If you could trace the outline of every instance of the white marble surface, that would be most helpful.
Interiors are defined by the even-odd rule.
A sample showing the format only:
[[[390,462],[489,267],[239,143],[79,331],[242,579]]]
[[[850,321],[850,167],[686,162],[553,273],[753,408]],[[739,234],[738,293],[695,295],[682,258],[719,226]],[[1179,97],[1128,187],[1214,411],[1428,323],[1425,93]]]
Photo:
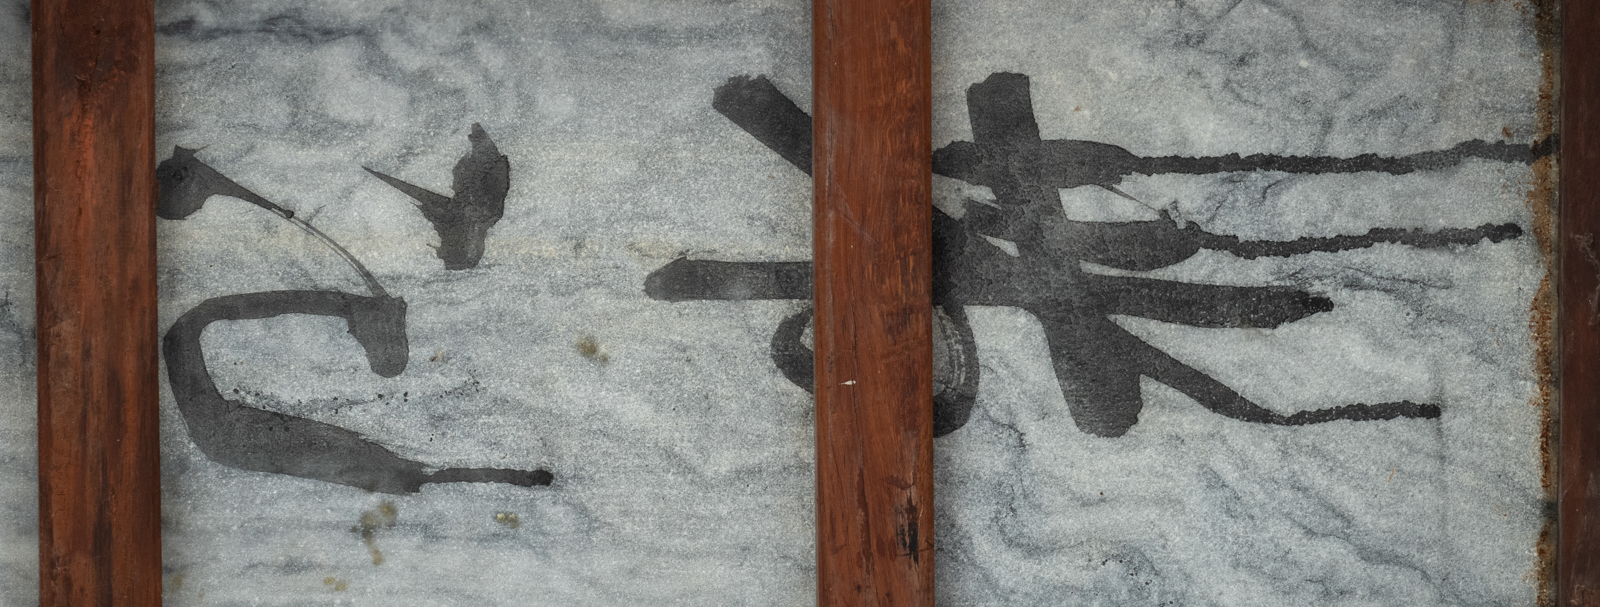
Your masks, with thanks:
[[[37,605],[38,585],[35,380],[33,250],[31,84],[28,3],[7,2],[0,6],[0,606]]]
[[[1425,251],[1397,246],[1246,261],[1212,251],[1145,275],[1188,282],[1293,286],[1331,298],[1335,309],[1272,329],[1203,329],[1128,317],[1115,321],[1133,334],[1282,414],[1356,402],[1414,401],[1442,407],[1439,420],[1343,421],[1294,428],[1251,424],[1216,415],[1169,387],[1143,378],[1144,409],[1138,423],[1122,438],[1099,438],[1076,430],[1052,371],[1039,320],[1016,308],[970,308],[984,377],[971,423],[936,442],[938,602],[947,605],[1531,605],[1536,593],[1535,544],[1544,521],[1530,305],[1544,271],[1536,240],[1527,234],[1501,243]],[[995,72],[1027,73],[1043,139],[1099,140],[1144,156],[1241,154],[1396,155],[1448,148],[1465,140],[1533,142],[1540,61],[1530,15],[1514,3],[1284,2],[935,2],[934,146],[971,138],[964,91]],[[1149,208],[1091,186],[1062,191],[1068,215],[1085,220],[1153,220],[1159,207],[1212,232],[1266,240],[1361,234],[1374,227],[1440,229],[1513,221],[1531,232],[1528,165],[1470,160],[1454,168],[1401,175],[1293,175],[1272,172],[1130,178],[1117,186]],[[942,204],[988,193],[936,176]]]
[[[341,426],[432,467],[546,468],[555,475],[551,487],[435,483],[410,496],[382,495],[325,482],[224,468],[195,449],[167,390],[163,395],[166,600],[168,605],[805,605],[813,595],[811,398],[775,372],[767,354],[773,327],[802,303],[668,303],[645,297],[644,276],[683,254],[727,260],[804,260],[809,258],[809,180],[711,109],[712,90],[737,74],[765,74],[799,100],[809,91],[809,3],[801,2],[159,2],[158,7],[158,149],[201,148],[198,158],[267,199],[297,211],[360,258],[392,294],[407,300],[410,359],[406,372],[390,380],[371,374],[341,321],[302,316],[211,325],[203,340],[221,391],[253,405]],[[236,199],[215,198],[198,214],[160,224],[162,327],[208,297],[279,289],[363,290],[348,266],[282,220]],[[440,240],[407,197],[364,171],[363,165],[446,195],[472,123],[480,123],[510,162],[510,193],[478,269],[448,272],[429,248]],[[372,527],[381,566],[355,526],[383,520],[381,505],[394,508],[393,524]]]
[[[299,212],[362,259],[389,291],[409,302],[410,365],[392,380],[371,374],[341,321],[301,316],[214,324],[202,340],[222,392],[249,404],[338,425],[430,466],[549,468],[551,487],[437,483],[405,496],[222,466],[197,451],[166,387],[162,392],[167,605],[510,605],[807,604],[813,599],[810,397],[781,377],[769,356],[771,333],[799,302],[661,302],[643,294],[644,277],[675,258],[794,262],[809,258],[809,179],[710,108],[711,91],[732,76],[764,74],[802,108],[809,108],[808,2],[309,3],[305,2],[161,2],[158,6],[158,149],[201,148],[198,158],[260,195]],[[1397,399],[1440,405],[1442,417],[1281,427],[1232,420],[1147,377],[1139,423],[1116,439],[1082,433],[1067,412],[1038,319],[1017,307],[969,307],[983,379],[971,420],[936,443],[940,605],[1533,605],[1537,588],[1534,545],[1544,521],[1530,304],[1544,270],[1535,239],[1528,233],[1502,243],[1420,250],[1396,245],[1246,261],[1215,251],[1142,275],[1185,282],[1291,286],[1330,298],[1335,309],[1272,329],[1205,329],[1117,316],[1127,331],[1279,413]],[[935,147],[970,138],[965,89],[997,72],[1026,73],[1043,138],[1110,142],[1141,156],[1242,154],[1399,155],[1448,148],[1465,140],[1532,142],[1540,59],[1529,16],[1513,3],[1288,2],[1004,2],[935,2]],[[1062,191],[1068,218],[1087,221],[1155,220],[1162,208],[1211,232],[1268,240],[1358,234],[1380,227],[1439,229],[1511,222],[1532,232],[1527,165],[1469,160],[1457,167],[1399,175],[1293,175],[1269,172],[1129,177],[1117,186],[1139,204],[1090,186]],[[1,16],[0,131],[0,515],[0,605],[33,605],[36,588],[28,92],[25,5],[10,2]],[[276,217],[236,199],[216,198],[188,220],[161,222],[162,327],[209,297],[279,289],[360,291],[362,286],[336,257]],[[447,195],[472,122],[481,123],[511,163],[511,190],[478,269],[447,272],[428,246],[439,239],[406,197],[362,170],[364,165]],[[993,193],[938,176],[935,203],[946,209]]]

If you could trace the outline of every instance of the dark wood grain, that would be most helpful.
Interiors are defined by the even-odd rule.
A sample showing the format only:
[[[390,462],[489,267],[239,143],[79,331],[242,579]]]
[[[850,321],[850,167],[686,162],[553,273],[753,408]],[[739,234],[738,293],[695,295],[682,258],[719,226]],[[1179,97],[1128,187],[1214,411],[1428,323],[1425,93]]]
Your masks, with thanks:
[[[153,117],[153,6],[150,0],[34,0],[31,9],[33,40],[35,225],[37,285],[39,466],[41,606],[157,606],[161,599],[155,271]]]
[[[1600,606],[1600,321],[1600,244],[1594,240],[1600,231],[1600,35],[1600,2],[1563,2],[1561,64],[1561,131],[1558,239],[1560,312],[1560,406],[1557,568],[1557,602],[1565,606]]]
[[[816,0],[814,4],[814,224],[818,569],[819,605],[931,606],[933,602],[933,560],[931,268],[931,98],[930,9],[928,0]]]

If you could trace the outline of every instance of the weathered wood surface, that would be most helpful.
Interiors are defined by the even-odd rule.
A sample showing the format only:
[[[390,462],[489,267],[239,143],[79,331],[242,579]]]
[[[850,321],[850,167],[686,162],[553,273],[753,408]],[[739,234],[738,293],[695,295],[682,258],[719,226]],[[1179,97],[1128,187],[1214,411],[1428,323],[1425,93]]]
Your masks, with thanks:
[[[161,600],[155,267],[153,117],[153,4],[148,0],[34,0],[32,4],[38,360],[38,422],[41,606],[156,606]]]
[[[1600,230],[1600,35],[1600,5],[1592,2],[1563,2],[1561,65],[1559,215],[1560,379],[1558,533],[1556,559],[1558,604],[1565,606],[1600,606],[1600,321],[1600,310],[1593,295],[1600,290],[1600,244],[1594,241]]]
[[[926,0],[866,2],[815,0],[814,25],[814,222],[818,571],[819,605],[931,606],[933,602],[933,562],[931,260],[931,106],[930,3]]]

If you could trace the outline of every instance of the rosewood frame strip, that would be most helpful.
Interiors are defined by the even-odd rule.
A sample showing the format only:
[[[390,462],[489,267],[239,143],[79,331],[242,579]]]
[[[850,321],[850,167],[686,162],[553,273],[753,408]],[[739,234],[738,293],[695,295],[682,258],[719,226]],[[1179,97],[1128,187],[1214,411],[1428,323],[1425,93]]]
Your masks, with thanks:
[[[1600,305],[1594,297],[1600,290],[1600,244],[1594,241],[1600,230],[1600,35],[1600,3],[1571,1],[1561,3],[1560,102],[1560,174],[1558,180],[1558,222],[1560,395],[1558,477],[1558,534],[1555,558],[1558,606],[1600,606],[1600,323]]]
[[[40,603],[43,607],[158,606],[161,600],[160,485],[158,439],[158,362],[156,346],[153,4],[151,0],[32,0],[32,36],[36,277],[37,284]]]
[[[814,100],[814,206],[817,556],[819,605],[933,606],[931,164],[931,12],[929,0],[815,0],[813,22]]]

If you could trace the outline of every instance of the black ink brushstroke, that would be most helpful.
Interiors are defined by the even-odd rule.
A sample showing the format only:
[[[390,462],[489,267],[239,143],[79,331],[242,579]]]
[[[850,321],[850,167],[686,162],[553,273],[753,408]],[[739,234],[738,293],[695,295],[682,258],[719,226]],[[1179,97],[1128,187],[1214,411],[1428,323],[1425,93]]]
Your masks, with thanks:
[[[1475,228],[1448,228],[1430,232],[1419,229],[1375,228],[1360,236],[1305,237],[1289,241],[1243,241],[1236,237],[1203,233],[1193,227],[1202,248],[1228,252],[1245,259],[1255,259],[1261,257],[1284,257],[1315,252],[1330,252],[1360,249],[1383,243],[1396,244],[1415,248],[1432,249],[1476,244],[1486,239],[1493,243],[1520,237],[1524,231],[1515,223],[1484,224]]]
[[[760,142],[808,175],[813,171],[812,118],[781,92],[763,74],[753,78],[746,76],[732,77],[723,85],[715,89],[712,104],[713,108]]]
[[[405,302],[398,298],[362,296],[330,291],[279,291],[223,296],[206,300],[180,317],[163,337],[163,354],[167,362],[169,382],[193,443],[212,461],[238,469],[289,475],[391,494],[416,493],[423,484],[450,482],[497,482],[527,487],[551,484],[554,475],[545,470],[522,470],[451,468],[428,473],[422,463],[405,459],[352,431],[326,423],[250,407],[225,398],[217,388],[206,365],[201,339],[204,329],[214,322],[270,318],[291,313],[338,317],[346,320],[349,332],[364,349],[370,369],[382,377],[393,377],[404,371],[408,357]]]
[[[175,146],[172,156],[158,164],[156,172],[158,190],[157,205],[157,217],[171,220],[182,220],[199,211],[212,196],[226,196],[246,201],[271,212],[315,238],[333,251],[357,272],[370,292],[376,297],[387,297],[387,293],[368,269],[346,249],[313,225],[290,210],[274,203],[244,187],[198,159],[196,150]]]
[[[969,205],[972,217],[963,217],[961,229],[1007,239],[1017,244],[1017,257],[977,250],[989,243],[948,233],[941,238],[964,253],[948,257],[939,291],[961,303],[1015,306],[1031,312],[1043,325],[1057,379],[1076,425],[1086,433],[1107,437],[1122,436],[1136,424],[1143,404],[1139,378],[1144,375],[1181,391],[1215,413],[1244,421],[1288,426],[1344,419],[1379,419],[1389,417],[1438,417],[1439,407],[1405,402],[1349,405],[1286,417],[1249,401],[1215,379],[1179,361],[1121,328],[1110,317],[1121,314],[1204,327],[1275,327],[1333,308],[1329,299],[1293,288],[1206,285],[1091,274],[1082,269],[1083,261],[1126,270],[1147,271],[1184,261],[1203,247],[1202,231],[1181,229],[1169,218],[1148,222],[1079,222],[1066,219],[1057,190],[1066,184],[1111,186],[1122,177],[1117,162],[1101,162],[1096,158],[1133,156],[1111,145],[1070,141],[1076,155],[1056,155],[1039,136],[1025,75],[997,74],[968,89],[968,108],[978,163],[964,166],[994,190],[999,206]],[[1009,279],[1000,289],[992,288],[997,278]]]
[[[934,172],[992,188],[997,205],[969,202],[961,220],[934,213],[934,301],[962,359],[936,369],[936,382],[964,388],[934,396],[936,437],[964,425],[976,396],[978,365],[964,305],[1016,306],[1034,314],[1044,327],[1055,372],[1075,423],[1086,433],[1108,437],[1122,436],[1136,423],[1143,403],[1138,377],[1146,376],[1175,388],[1216,413],[1242,421],[1289,426],[1328,422],[1440,417],[1439,406],[1406,401],[1372,404],[1358,403],[1285,415],[1260,407],[1223,384],[1121,329],[1110,317],[1124,315],[1208,328],[1272,328],[1332,309],[1329,298],[1288,287],[1233,287],[1092,274],[1082,268],[1084,262],[1125,270],[1148,271],[1179,263],[1203,249],[1225,251],[1246,259],[1353,250],[1385,243],[1421,248],[1445,248],[1521,237],[1523,229],[1512,222],[1436,231],[1378,227],[1363,234],[1276,241],[1247,241],[1178,224],[1163,211],[1161,220],[1141,222],[1075,222],[1064,217],[1057,190],[1089,184],[1110,189],[1131,174],[1273,171],[1313,174],[1367,172],[1398,174],[1456,166],[1469,158],[1525,164],[1555,151],[1553,136],[1532,146],[1472,140],[1447,149],[1396,157],[1365,155],[1348,158],[1234,154],[1214,158],[1139,157],[1115,145],[1086,141],[1041,139],[1026,75],[998,73],[967,90],[974,142],[955,142],[934,153]],[[646,278],[646,294],[661,301],[810,298],[810,265],[803,262],[743,263],[678,259]],[[763,77],[734,77],[714,92],[713,108],[799,168],[810,174],[810,118]],[[787,379],[811,391],[814,378],[812,353],[799,341],[812,315],[809,308],[782,321],[772,340],[772,357]],[[982,234],[1015,242],[1015,257],[984,241]]]
[[[770,347],[770,356],[781,373],[793,384],[809,392],[815,392],[815,371],[814,351],[803,343],[803,336],[813,321],[814,309],[808,305],[804,310],[788,316],[780,322],[773,335]]]
[[[933,436],[940,437],[955,431],[966,423],[976,400],[979,378],[975,340],[962,306],[935,306],[934,311],[933,369],[934,373],[933,408]],[[813,349],[804,344],[803,337],[813,319],[813,308],[808,306],[803,310],[784,318],[774,332],[771,342],[770,355],[774,363],[787,380],[810,393],[815,391],[815,355]]]
[[[933,435],[939,437],[952,433],[965,425],[976,402],[980,376],[975,339],[963,305],[938,303],[933,308],[934,317],[933,340],[934,404],[932,414]]]
[[[649,274],[645,283],[645,293],[653,299],[668,301],[707,300],[740,300],[807,299],[811,297],[813,287],[811,262],[780,262],[757,264],[679,258]]]
[[[246,406],[223,397],[210,376],[200,339],[205,328],[216,321],[270,318],[287,314],[324,315],[345,318],[349,333],[363,346],[370,369],[383,377],[394,377],[405,370],[409,351],[405,327],[406,302],[388,295],[373,275],[346,249],[293,212],[256,194],[197,159],[195,150],[176,147],[172,157],[157,166],[158,217],[179,221],[202,209],[209,197],[220,195],[238,198],[270,211],[324,242],[357,270],[373,294],[369,297],[329,291],[283,291],[224,296],[206,300],[180,317],[163,337],[163,352],[176,402],[197,447],[211,460],[240,469],[290,475],[389,493],[418,492],[423,484],[453,482],[497,482],[524,486],[549,485],[553,479],[551,472],[480,468],[450,468],[428,473],[420,462],[407,460],[349,430],[329,424]]]
[[[175,146],[172,156],[157,165],[156,174],[158,184],[157,217],[170,220],[183,220],[201,209],[211,196],[228,196],[249,202],[285,218],[294,218],[294,213],[252,192],[198,159],[197,154],[199,150]]]
[[[463,270],[477,267],[484,253],[488,230],[502,218],[509,189],[509,160],[498,149],[479,123],[473,123],[469,136],[471,150],[459,160],[452,170],[454,198],[438,194],[364,166],[369,173],[417,201],[417,208],[433,226],[440,239],[436,254],[448,270]]]
[[[1455,166],[1470,158],[1526,164],[1555,150],[1554,138],[1529,145],[1471,140],[1443,150],[1393,157],[1366,154],[1353,157],[1280,156],[1271,154],[1229,155],[1214,157],[1141,157],[1113,144],[1074,140],[1042,140],[1033,114],[1029,78],[1022,74],[996,73],[967,91],[974,141],[952,143],[934,152],[933,163],[935,173],[991,188],[1000,200],[1016,202],[1041,196],[1044,192],[1090,185],[1111,189],[1129,175],[1198,174],[1257,171],[1319,174],[1373,172],[1396,175]]]
[[[350,27],[332,27],[315,25],[299,15],[281,14],[242,25],[205,25],[192,17],[157,25],[154,32],[161,35],[182,37],[198,41],[209,41],[232,36],[266,36],[285,42],[319,45],[348,37],[371,37],[373,32],[367,29]]]

